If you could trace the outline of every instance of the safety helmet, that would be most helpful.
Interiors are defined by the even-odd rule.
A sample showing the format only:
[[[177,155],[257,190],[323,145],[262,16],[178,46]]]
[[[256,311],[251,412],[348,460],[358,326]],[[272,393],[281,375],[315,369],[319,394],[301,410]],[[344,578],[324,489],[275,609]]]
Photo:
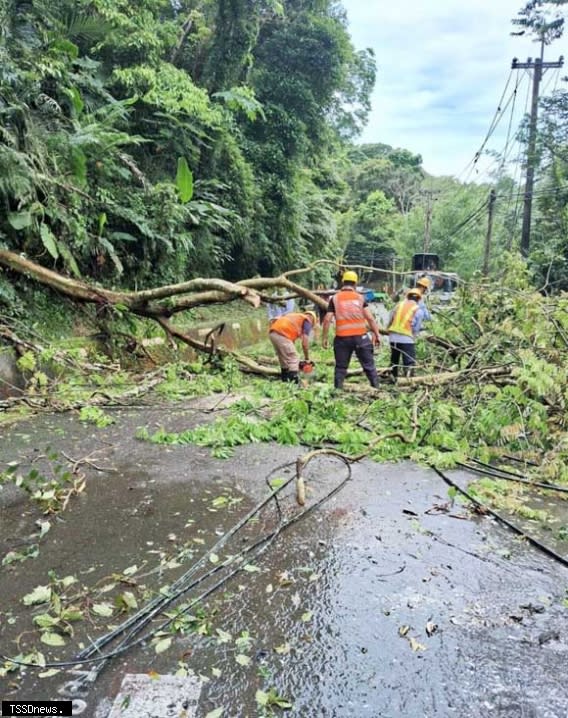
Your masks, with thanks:
[[[427,276],[426,278],[425,276],[419,278],[416,283],[417,287],[422,287],[427,290],[430,288],[430,281]]]
[[[421,298],[421,292],[417,289],[410,289],[407,293],[406,295],[407,299],[415,299],[420,300]]]
[[[342,281],[343,283],[350,282],[357,284],[358,281],[358,277],[357,273],[351,270],[346,270],[348,271],[345,271],[342,277]]]
[[[317,320],[317,316],[315,312],[310,310],[303,313],[306,315],[310,317],[312,322],[312,324],[316,324]]]

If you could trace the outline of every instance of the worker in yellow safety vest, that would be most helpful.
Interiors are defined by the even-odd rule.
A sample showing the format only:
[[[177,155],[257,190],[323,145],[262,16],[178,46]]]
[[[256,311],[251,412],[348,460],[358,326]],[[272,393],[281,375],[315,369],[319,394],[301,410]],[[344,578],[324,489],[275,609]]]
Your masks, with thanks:
[[[305,362],[309,362],[309,337],[317,321],[316,313],[310,310],[302,313],[292,312],[274,319],[269,325],[269,338],[276,352],[281,369],[281,381],[299,383],[300,359],[295,347],[296,340],[301,339],[302,346]]]
[[[418,289],[411,289],[407,294],[405,299],[399,302],[390,313],[388,326],[389,340],[391,351],[391,369],[393,377],[397,380],[398,374],[398,369],[401,358],[406,375],[410,376],[416,363],[416,338],[420,330],[424,316],[420,306],[422,294]]]

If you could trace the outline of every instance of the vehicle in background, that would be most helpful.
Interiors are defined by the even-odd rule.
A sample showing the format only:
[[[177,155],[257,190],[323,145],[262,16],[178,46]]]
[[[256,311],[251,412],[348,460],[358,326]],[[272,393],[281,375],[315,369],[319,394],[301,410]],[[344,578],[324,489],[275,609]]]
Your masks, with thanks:
[[[420,278],[426,276],[430,282],[430,286],[429,293],[432,301],[436,303],[446,303],[450,301],[459,283],[459,276],[455,273],[442,271],[439,256],[435,254],[425,253],[419,253],[412,256],[412,269],[411,273],[407,278],[407,288],[414,288]]]

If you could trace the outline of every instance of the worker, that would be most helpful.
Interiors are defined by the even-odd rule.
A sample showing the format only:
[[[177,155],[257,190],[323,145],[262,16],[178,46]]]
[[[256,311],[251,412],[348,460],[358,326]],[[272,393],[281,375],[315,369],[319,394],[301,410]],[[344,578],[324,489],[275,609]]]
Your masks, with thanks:
[[[292,297],[278,301],[278,294],[274,297],[276,301],[268,304],[267,309],[268,319],[271,320],[278,318],[280,316],[290,313],[294,311],[294,300]]]
[[[300,337],[305,361],[309,363],[309,337],[316,323],[317,319],[315,312],[310,310],[302,313],[292,312],[274,319],[269,325],[269,338],[275,349],[281,369],[281,379],[285,382],[299,383],[299,373],[300,361],[294,344]]]
[[[401,358],[407,377],[411,374],[416,363],[416,348],[415,341],[421,327],[424,316],[420,308],[420,303],[422,295],[418,288],[413,288],[407,293],[406,298],[398,303],[390,313],[388,328],[391,353],[391,369],[393,377],[397,380],[398,374],[398,369]]]
[[[341,285],[341,289],[330,299],[323,323],[322,332],[322,346],[327,349],[329,327],[335,315],[336,326],[334,344],[335,366],[334,385],[337,390],[342,388],[353,352],[355,353],[372,387],[378,387],[378,377],[373,354],[374,346],[380,344],[380,335],[378,326],[366,303],[365,298],[355,289],[359,278],[354,271],[347,270],[343,273]],[[371,336],[367,333],[370,327]]]
[[[424,297],[426,296],[430,287],[430,279],[426,276],[422,276],[417,280],[416,284],[416,288],[420,293],[419,309],[422,316],[422,321],[426,321],[431,320],[431,316],[426,306]]]

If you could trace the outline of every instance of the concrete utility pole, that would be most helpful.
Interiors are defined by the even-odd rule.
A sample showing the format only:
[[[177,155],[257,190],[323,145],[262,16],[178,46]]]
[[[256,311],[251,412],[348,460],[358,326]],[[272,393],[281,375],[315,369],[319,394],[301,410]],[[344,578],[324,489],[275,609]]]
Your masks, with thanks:
[[[492,189],[489,196],[488,207],[488,224],[485,244],[483,272],[484,276],[489,275],[489,267],[491,244],[493,223],[494,209],[496,198],[496,193],[494,189]]]
[[[544,39],[541,43],[541,58],[528,58],[527,62],[519,62],[515,57],[512,62],[512,69],[520,70],[524,69],[533,70],[533,83],[527,154],[527,160],[522,231],[521,240],[521,251],[525,258],[529,254],[534,177],[536,164],[536,141],[538,112],[539,90],[544,70],[552,68],[560,68],[564,65],[562,55],[557,62],[543,62],[544,44]]]

